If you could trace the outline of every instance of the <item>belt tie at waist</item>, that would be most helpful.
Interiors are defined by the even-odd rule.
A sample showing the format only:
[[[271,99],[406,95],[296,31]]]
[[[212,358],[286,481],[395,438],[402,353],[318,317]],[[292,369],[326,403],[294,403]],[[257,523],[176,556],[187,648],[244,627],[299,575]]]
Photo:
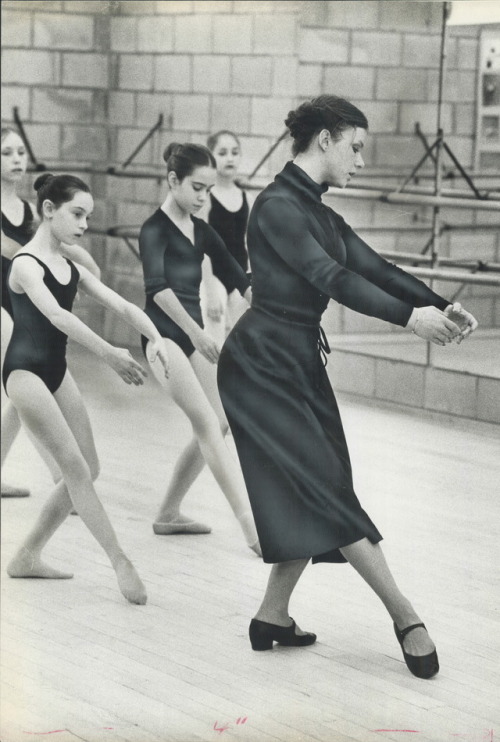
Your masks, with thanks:
[[[325,368],[327,364],[327,354],[330,354],[331,350],[325,333],[323,328],[319,325],[318,347],[323,365]]]

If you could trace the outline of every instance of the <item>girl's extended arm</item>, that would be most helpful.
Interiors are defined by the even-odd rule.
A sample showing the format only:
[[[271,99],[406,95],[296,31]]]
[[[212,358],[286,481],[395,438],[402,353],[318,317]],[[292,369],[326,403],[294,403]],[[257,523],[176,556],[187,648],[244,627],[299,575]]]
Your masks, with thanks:
[[[62,243],[61,253],[67,258],[80,265],[85,267],[93,275],[99,280],[101,277],[101,272],[99,267],[87,250],[79,245],[75,244],[71,244]]]

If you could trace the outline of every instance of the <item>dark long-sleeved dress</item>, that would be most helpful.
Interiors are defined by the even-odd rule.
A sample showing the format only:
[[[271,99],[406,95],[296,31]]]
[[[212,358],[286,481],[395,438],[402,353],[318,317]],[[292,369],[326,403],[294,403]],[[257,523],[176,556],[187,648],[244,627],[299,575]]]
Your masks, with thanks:
[[[214,273],[226,288],[229,293],[236,289],[243,295],[250,284],[248,277],[225,247],[224,243],[215,230],[199,218],[191,217],[194,224],[194,244],[190,241],[162,209],[157,209],[142,226],[139,237],[139,246],[143,269],[146,297],[145,312],[152,321],[162,336],[175,341],[189,358],[195,349],[189,337],[154,301],[154,295],[168,287],[172,290],[190,317],[203,328],[203,323],[200,305],[201,266],[205,254],[210,257]],[[142,336],[142,344],[144,350],[148,339]]]
[[[358,237],[340,216],[320,201],[327,187],[316,184],[302,169],[291,162],[257,198],[251,213],[248,230],[248,245],[252,271],[252,306],[235,325],[222,350],[218,372],[219,391],[232,430],[247,487],[265,561],[273,563],[311,557],[317,562],[344,562],[339,549],[366,537],[375,544],[383,537],[362,508],[353,489],[351,465],[337,404],[323,362],[326,341],[319,325],[330,298],[357,311],[405,327],[414,307],[433,305],[443,310],[449,303],[417,279],[384,260]]]

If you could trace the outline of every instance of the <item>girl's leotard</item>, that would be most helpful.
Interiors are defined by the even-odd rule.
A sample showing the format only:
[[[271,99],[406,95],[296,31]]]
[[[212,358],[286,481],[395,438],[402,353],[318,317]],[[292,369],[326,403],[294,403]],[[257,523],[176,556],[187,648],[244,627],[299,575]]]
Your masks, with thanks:
[[[14,326],[12,336],[7,349],[3,369],[3,381],[5,389],[10,373],[15,370],[27,370],[39,376],[53,394],[62,382],[67,368],[66,355],[67,335],[54,326],[48,319],[33,303],[26,293],[15,293],[7,283],[13,311]],[[80,275],[75,265],[66,258],[71,268],[70,282],[62,285],[43,262],[30,253],[22,253],[15,256],[12,261],[21,258],[29,257],[39,263],[44,270],[43,281],[63,309],[71,311]]]
[[[160,207],[142,226],[139,237],[139,244],[144,276],[146,296],[145,312],[155,325],[162,336],[175,341],[189,358],[195,349],[189,337],[154,301],[155,294],[169,287],[175,294],[190,317],[202,328],[203,324],[200,302],[201,266],[205,253],[211,260],[214,273],[224,285],[229,294],[236,289],[243,295],[250,284],[249,279],[233,257],[229,253],[219,235],[204,221],[195,217],[191,217],[194,224],[194,244],[187,238]],[[143,335],[142,342],[143,350],[146,346],[147,339]]]
[[[227,210],[214,194],[210,192],[211,207],[208,220],[210,225],[212,226],[222,239],[228,250],[246,273],[248,270],[248,256],[245,241],[245,236],[249,213],[249,209],[245,191],[242,191],[243,201],[239,210],[235,212]]]
[[[1,228],[3,233],[22,247],[29,242],[33,236],[34,220],[32,209],[27,201],[23,200],[24,208],[23,220],[21,224],[17,226],[12,224],[6,215],[2,211],[2,223]],[[2,275],[1,282],[1,305],[9,314],[12,318],[12,307],[10,301],[10,297],[7,286],[7,276],[12,260],[1,255],[1,271]]]

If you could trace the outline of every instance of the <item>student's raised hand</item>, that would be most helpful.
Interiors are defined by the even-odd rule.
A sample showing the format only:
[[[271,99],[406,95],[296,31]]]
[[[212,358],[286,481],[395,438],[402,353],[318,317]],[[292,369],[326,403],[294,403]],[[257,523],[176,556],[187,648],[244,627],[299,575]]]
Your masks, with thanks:
[[[444,311],[444,314],[460,328],[460,335],[455,342],[459,343],[474,331],[478,327],[478,323],[474,316],[463,308],[459,302],[454,302],[456,303],[448,305]]]
[[[149,343],[147,349],[147,354],[149,362],[152,364],[159,360],[162,365],[163,365],[165,377],[168,378],[169,376],[169,358],[167,353],[165,347],[163,340],[159,340],[157,341]]]
[[[143,385],[143,377],[147,376],[145,369],[135,360],[127,349],[113,347],[105,359],[106,361],[118,374],[127,384]]]
[[[216,364],[218,361],[220,353],[219,345],[204,331],[200,328],[199,332],[192,336],[191,340],[196,350],[200,352],[210,363]]]
[[[460,330],[459,326],[445,315],[445,313],[433,306],[429,306],[414,309],[409,323],[413,332],[420,337],[426,340],[443,346],[460,337]]]

